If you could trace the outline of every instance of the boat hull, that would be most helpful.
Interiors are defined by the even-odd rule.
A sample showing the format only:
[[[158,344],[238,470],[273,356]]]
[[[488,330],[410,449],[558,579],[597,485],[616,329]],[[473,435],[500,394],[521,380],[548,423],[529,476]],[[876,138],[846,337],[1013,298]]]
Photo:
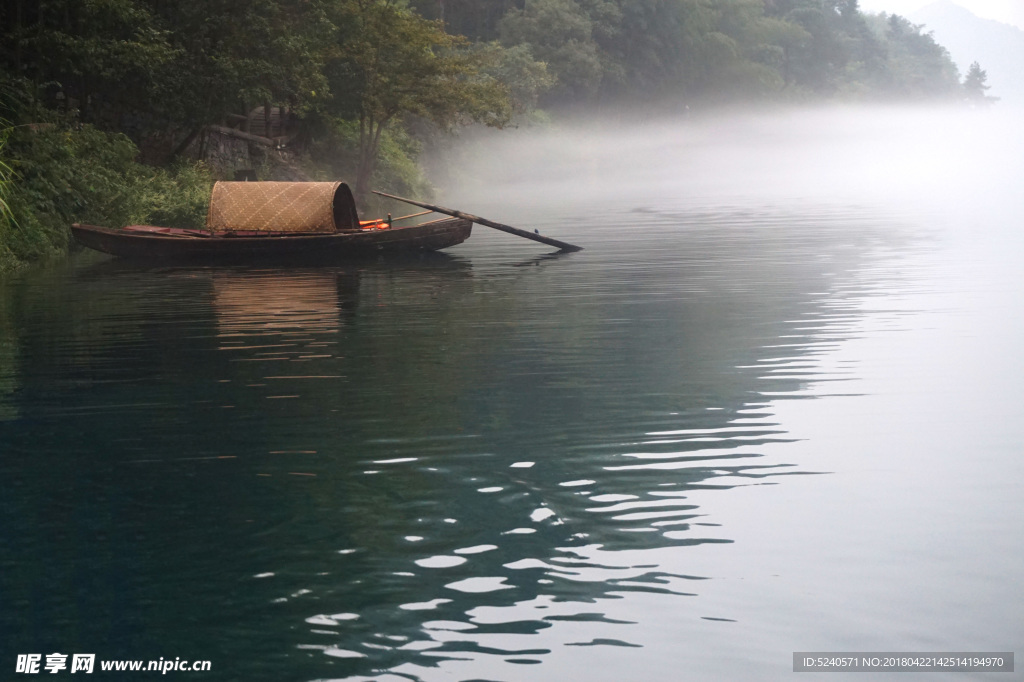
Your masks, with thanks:
[[[71,225],[72,234],[78,243],[91,249],[123,258],[155,260],[230,260],[301,259],[336,260],[392,252],[434,251],[462,243],[471,235],[472,222],[460,219],[444,219],[407,227],[355,232],[292,235],[270,234],[259,236],[201,236],[199,231],[139,227],[121,230],[81,224]]]

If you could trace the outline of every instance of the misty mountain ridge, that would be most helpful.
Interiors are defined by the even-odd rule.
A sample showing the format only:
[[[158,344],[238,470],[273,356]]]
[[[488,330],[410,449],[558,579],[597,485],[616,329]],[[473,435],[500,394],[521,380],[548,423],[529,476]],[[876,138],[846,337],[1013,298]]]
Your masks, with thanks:
[[[979,17],[951,0],[939,0],[913,13],[909,17],[916,23],[924,23],[926,31],[932,31],[937,42],[947,48],[962,74],[966,74],[972,62],[977,61],[988,74],[989,95],[1000,98],[1003,103],[1017,106],[1024,105],[1024,31],[1012,25]]]

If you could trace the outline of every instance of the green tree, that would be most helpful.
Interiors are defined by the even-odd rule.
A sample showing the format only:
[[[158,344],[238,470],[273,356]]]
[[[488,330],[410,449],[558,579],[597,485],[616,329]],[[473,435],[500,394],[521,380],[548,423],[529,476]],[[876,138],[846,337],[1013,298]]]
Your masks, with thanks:
[[[886,67],[886,88],[890,94],[901,98],[922,99],[949,98],[958,96],[960,89],[959,73],[947,50],[936,42],[932,34],[924,32],[921,25],[916,25],[900,15],[889,15],[885,20],[884,38],[888,55]]]
[[[500,24],[501,42],[508,47],[527,45],[535,58],[545,63],[556,79],[553,95],[564,100],[588,99],[596,94],[603,80],[605,69],[594,34],[594,21],[581,4],[575,0],[531,0],[523,10],[515,9],[508,13]]]
[[[513,9],[523,7],[525,0],[409,0],[410,6],[422,16],[429,19],[437,19],[443,21],[447,32],[458,35],[462,35],[474,41],[489,42],[499,38],[498,24],[507,12]]]
[[[495,41],[474,46],[481,62],[481,71],[491,77],[508,89],[513,112],[518,115],[530,114],[537,106],[539,98],[555,84],[556,79],[549,71],[546,63],[534,59],[529,45],[519,45],[509,48],[505,48]]]
[[[0,56],[9,73],[28,78],[37,86],[49,85],[51,97],[55,89],[59,90],[64,103],[80,110],[83,119],[90,121],[116,121],[119,115],[152,99],[164,68],[174,59],[174,51],[153,15],[145,5],[137,0],[48,0],[44,2],[7,3],[0,26],[5,46]]]
[[[336,28],[328,16],[334,0],[66,0],[23,1],[0,4],[0,67],[48,89],[42,96],[47,106],[62,105],[80,113],[79,119],[111,131],[128,132],[137,144],[150,138],[171,139],[190,129],[195,134],[207,123],[220,122],[230,113],[245,113],[256,105],[287,104],[300,111],[310,101],[327,94],[323,68],[327,50],[334,48]]]
[[[471,50],[467,40],[444,32],[441,22],[426,20],[391,0],[347,0],[340,18],[347,29],[342,35],[338,62],[331,70],[336,92],[350,91],[336,99],[336,113],[352,110],[359,125],[359,156],[355,191],[358,202],[366,197],[378,162],[381,141],[388,128],[406,116],[416,116],[447,130],[461,123],[477,122],[496,127],[507,125],[514,110],[508,88],[483,71],[485,52]]]
[[[766,16],[761,0],[735,0],[729,3],[716,3],[706,6],[714,12],[709,16],[714,28],[697,44],[700,48],[696,54],[705,56],[694,87],[690,86],[693,94],[714,98],[763,98],[781,90],[784,86],[784,51],[781,46],[788,42],[797,44],[808,35],[796,25]],[[720,56],[710,57],[716,50]]]
[[[326,0],[180,0],[173,2],[145,0],[153,5],[155,14],[168,32],[168,39],[175,51],[175,59],[165,71],[159,92],[162,117],[197,133],[206,124],[222,121],[228,114],[246,114],[256,106],[287,105],[299,112],[314,107],[328,95],[328,88],[323,69],[325,62],[336,47],[337,28],[330,15],[331,3]]]
[[[987,105],[993,103],[996,99],[985,94],[991,88],[987,83],[987,72],[981,68],[979,63],[975,61],[971,65],[963,83],[963,89],[969,102],[973,104],[980,104]]]

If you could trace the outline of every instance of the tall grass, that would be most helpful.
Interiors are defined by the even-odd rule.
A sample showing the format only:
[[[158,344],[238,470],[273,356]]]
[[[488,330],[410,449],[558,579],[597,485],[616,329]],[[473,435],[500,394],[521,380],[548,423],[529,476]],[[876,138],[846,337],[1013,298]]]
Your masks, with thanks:
[[[5,152],[10,126],[0,118],[0,272],[14,268],[17,259],[7,246],[8,236],[17,226],[10,199],[14,174],[12,168],[6,161]]]
[[[13,215],[10,209],[8,197],[10,190],[10,185],[13,173],[9,165],[5,162],[4,155],[4,149],[6,145],[6,140],[9,128],[5,125],[3,121],[0,121],[0,225],[5,227],[14,220]]]
[[[138,185],[142,222],[169,227],[204,228],[214,177],[210,169],[205,163],[182,161],[167,169],[146,167],[140,174]]]

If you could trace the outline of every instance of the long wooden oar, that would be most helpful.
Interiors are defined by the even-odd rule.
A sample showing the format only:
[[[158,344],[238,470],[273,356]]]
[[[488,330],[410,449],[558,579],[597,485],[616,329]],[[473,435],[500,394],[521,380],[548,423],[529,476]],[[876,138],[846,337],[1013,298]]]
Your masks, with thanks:
[[[375,194],[418,206],[433,211],[464,219],[505,232],[557,247],[564,251],[570,252],[583,250],[581,247],[507,225],[495,222],[467,213],[396,196],[374,190]]]

